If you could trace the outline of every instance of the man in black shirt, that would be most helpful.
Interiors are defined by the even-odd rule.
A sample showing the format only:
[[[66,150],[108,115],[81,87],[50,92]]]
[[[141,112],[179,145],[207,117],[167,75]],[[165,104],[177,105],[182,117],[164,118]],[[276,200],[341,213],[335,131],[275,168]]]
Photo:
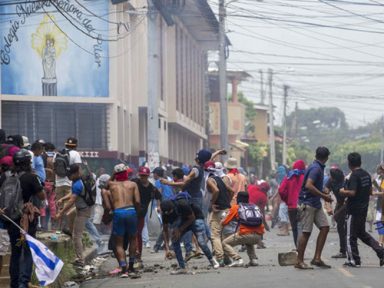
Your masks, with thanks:
[[[142,233],[145,223],[145,217],[147,213],[149,205],[152,200],[156,200],[158,209],[160,208],[161,194],[157,188],[150,182],[149,183],[150,169],[147,167],[139,167],[138,175],[139,173],[139,178],[131,180],[136,183],[138,187],[140,195],[141,207],[141,211],[138,212],[137,237],[137,250],[136,254],[137,268],[141,269],[143,265],[141,260],[143,244]]]
[[[378,242],[365,230],[365,224],[368,210],[369,198],[372,193],[372,183],[370,174],[361,168],[361,158],[360,154],[353,152],[348,155],[348,163],[351,173],[346,185],[346,189],[340,189],[340,194],[347,197],[347,216],[346,220],[347,240],[347,252],[348,260],[345,264],[346,266],[355,267],[361,267],[361,262],[357,242],[357,238],[370,247],[375,251],[380,260],[380,266],[384,266],[384,248],[380,246]]]
[[[180,274],[186,274],[187,272],[182,254],[180,243],[181,238],[187,231],[192,231],[196,237],[199,245],[211,264],[215,269],[219,268],[218,262],[214,259],[210,250],[206,242],[206,238],[204,216],[201,210],[197,205],[189,203],[188,197],[182,200],[180,195],[180,199],[163,201],[161,204],[162,217],[163,223],[163,229],[167,258],[169,255],[169,226],[173,229],[171,238],[172,244],[180,269],[172,272],[173,275]]]
[[[32,174],[31,163],[31,155],[26,149],[22,149],[13,156],[13,160],[15,167],[13,173],[19,176],[20,185],[21,187],[24,206],[23,210],[24,216],[14,220],[19,225],[25,230],[26,230],[30,236],[35,237],[36,235],[38,221],[36,215],[33,215],[36,207],[41,201],[45,199],[45,193],[36,174]],[[11,246],[11,256],[9,269],[11,280],[10,288],[27,288],[28,284],[31,280],[33,263],[31,252],[27,244],[19,246],[18,241],[24,237],[21,233],[18,227],[9,222],[5,222],[9,235]]]

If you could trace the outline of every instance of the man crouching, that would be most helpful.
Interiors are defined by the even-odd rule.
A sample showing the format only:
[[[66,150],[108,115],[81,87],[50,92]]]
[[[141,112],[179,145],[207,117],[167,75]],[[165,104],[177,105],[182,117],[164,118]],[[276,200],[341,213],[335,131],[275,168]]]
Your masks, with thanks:
[[[123,164],[119,164],[114,167],[114,174],[111,180],[109,180],[102,194],[104,202],[105,208],[111,211],[113,210],[113,221],[112,236],[114,237],[115,245],[114,252],[120,268],[121,270],[120,278],[136,278],[140,276],[133,268],[136,250],[137,213],[140,208],[140,195],[136,183],[128,180],[128,168]],[[128,236],[129,246],[129,262],[127,268],[126,255],[124,245],[124,238]]]
[[[189,203],[188,199],[182,199],[182,194],[188,192],[182,192],[177,195],[175,200],[166,200],[161,203],[161,207],[163,226],[164,239],[166,250],[166,255],[168,258],[170,253],[169,248],[169,225],[173,229],[172,234],[172,245],[179,265],[179,269],[171,272],[172,275],[183,274],[189,273],[186,269],[185,262],[183,258],[180,243],[180,238],[187,232],[191,230],[196,237],[199,245],[212,266],[215,269],[219,268],[218,262],[214,259],[210,250],[206,243],[205,223],[203,214],[200,208],[193,204]]]

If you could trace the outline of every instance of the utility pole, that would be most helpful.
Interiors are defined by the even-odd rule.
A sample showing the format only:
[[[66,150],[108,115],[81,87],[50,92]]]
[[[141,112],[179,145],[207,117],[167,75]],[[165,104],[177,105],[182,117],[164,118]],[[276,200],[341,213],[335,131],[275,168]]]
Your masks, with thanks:
[[[283,117],[283,159],[283,165],[287,165],[287,102],[289,86],[285,85],[284,86],[284,98]]]
[[[292,123],[291,132],[292,130],[292,135],[290,135],[294,138],[297,138],[298,134],[298,103],[296,100],[295,105],[295,110]]]
[[[147,15],[148,23],[148,55],[147,53],[148,61],[147,69],[148,77],[148,88],[147,128],[147,159],[149,167],[151,170],[158,166],[160,161],[159,148],[159,132],[158,123],[159,119],[158,110],[159,93],[158,88],[159,78],[158,74],[160,62],[158,50],[158,46],[160,42],[159,37],[157,21],[158,12],[152,0],[148,0],[148,6],[149,6]]]
[[[269,132],[270,152],[271,170],[275,170],[276,159],[275,152],[275,143],[274,126],[273,105],[273,93],[272,89],[273,77],[273,71],[274,70],[270,69],[268,70],[269,76]]]
[[[265,104],[265,100],[264,85],[264,81],[263,72],[260,68],[259,72],[260,74],[260,94],[261,104],[263,105]]]
[[[226,67],[226,42],[225,25],[226,11],[225,4],[225,0],[219,0],[219,42],[220,40],[219,49],[219,74],[220,96],[220,140],[222,149],[228,150],[228,117],[227,94],[227,90]]]

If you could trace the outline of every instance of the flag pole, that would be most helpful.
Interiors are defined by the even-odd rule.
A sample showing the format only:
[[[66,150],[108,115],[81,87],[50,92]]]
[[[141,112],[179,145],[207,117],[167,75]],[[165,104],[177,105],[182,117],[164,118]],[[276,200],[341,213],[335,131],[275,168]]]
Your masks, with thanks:
[[[4,214],[0,215],[5,218],[5,219],[9,221],[19,229],[20,229],[20,230],[23,234],[27,234],[27,232],[23,229],[16,223],[14,221]]]

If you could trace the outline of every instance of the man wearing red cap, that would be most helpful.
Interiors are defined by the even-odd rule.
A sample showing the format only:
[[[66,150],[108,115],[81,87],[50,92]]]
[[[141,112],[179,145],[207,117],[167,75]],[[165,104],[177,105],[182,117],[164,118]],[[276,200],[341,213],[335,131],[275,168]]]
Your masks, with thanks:
[[[149,181],[150,171],[149,167],[141,166],[138,172],[139,178],[131,180],[136,183],[139,189],[141,205],[141,210],[138,214],[137,236],[137,240],[136,259],[138,268],[142,268],[142,258],[141,260],[143,243],[142,234],[145,222],[145,217],[148,210],[149,204],[152,200],[156,200],[158,209],[160,210],[161,194],[155,186]]]

